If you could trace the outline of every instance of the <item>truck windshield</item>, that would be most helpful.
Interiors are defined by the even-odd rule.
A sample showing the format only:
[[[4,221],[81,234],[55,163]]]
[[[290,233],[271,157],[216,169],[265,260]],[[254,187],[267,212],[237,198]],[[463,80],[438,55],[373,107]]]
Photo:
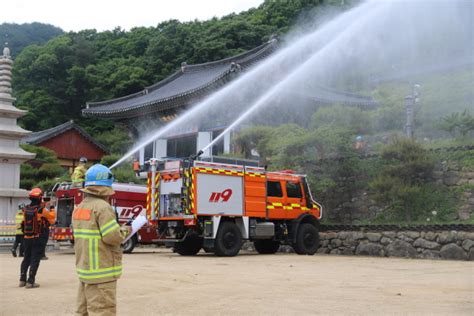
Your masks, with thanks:
[[[301,187],[299,183],[289,182],[286,183],[287,196],[290,198],[302,198],[302,194]]]

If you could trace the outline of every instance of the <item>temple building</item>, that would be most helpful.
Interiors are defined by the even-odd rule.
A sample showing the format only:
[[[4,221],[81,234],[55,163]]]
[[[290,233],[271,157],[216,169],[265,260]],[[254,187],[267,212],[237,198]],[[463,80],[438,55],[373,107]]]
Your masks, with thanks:
[[[26,111],[21,110],[12,105],[15,100],[11,95],[11,73],[13,62],[11,58],[9,47],[3,48],[3,54],[0,58],[0,176],[0,226],[3,224],[14,224],[14,218],[19,204],[28,200],[28,191],[19,188],[20,180],[20,164],[35,157],[35,154],[27,152],[19,147],[20,139],[30,133],[17,125],[17,119],[25,115]]]
[[[42,131],[34,132],[22,139],[22,143],[25,143],[50,149],[55,153],[61,166],[66,169],[71,173],[78,164],[81,157],[84,157],[88,159],[89,164],[97,163],[109,152],[103,145],[94,139],[82,128],[71,120],[62,124]]]
[[[233,57],[201,64],[190,65],[183,63],[175,73],[161,81],[136,93],[115,99],[100,102],[88,103],[82,111],[83,116],[88,117],[111,119],[126,124],[133,135],[137,140],[141,135],[140,126],[147,125],[142,122],[153,121],[155,126],[162,126],[174,119],[183,111],[191,107],[218,90],[247,70],[253,67],[278,50],[278,39],[272,39],[262,45]],[[139,152],[140,164],[152,157],[185,157],[195,153],[213,141],[232,121],[204,121],[196,124],[163,139],[158,139],[148,145]],[[347,93],[340,93],[331,89],[321,88],[314,97],[304,96],[306,101],[324,103],[342,103],[366,106],[374,106],[374,101],[370,98]],[[228,134],[223,137],[223,140],[205,152],[203,156],[217,156],[231,152],[231,138]]]

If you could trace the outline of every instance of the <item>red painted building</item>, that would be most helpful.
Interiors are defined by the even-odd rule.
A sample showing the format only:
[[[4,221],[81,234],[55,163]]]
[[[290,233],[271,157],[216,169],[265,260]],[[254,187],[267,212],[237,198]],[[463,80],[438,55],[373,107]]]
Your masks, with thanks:
[[[77,164],[81,156],[82,157],[86,157],[91,162],[98,162],[107,153],[107,149],[101,144],[95,140],[83,129],[72,121],[70,121],[58,126],[45,130],[33,133],[24,138],[22,142],[37,146],[48,148],[55,152],[62,166],[66,168],[73,169]]]

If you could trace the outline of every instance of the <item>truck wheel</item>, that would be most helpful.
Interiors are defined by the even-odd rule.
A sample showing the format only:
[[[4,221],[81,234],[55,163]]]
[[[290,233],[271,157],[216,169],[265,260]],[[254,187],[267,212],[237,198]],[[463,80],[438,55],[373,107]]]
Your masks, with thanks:
[[[133,236],[127,240],[123,245],[122,243],[122,249],[123,253],[132,253],[137,243],[137,241],[136,236]]]
[[[269,240],[255,240],[254,242],[254,246],[256,250],[259,254],[273,254],[277,252],[280,246],[280,242],[279,241]]]
[[[215,241],[215,245],[214,249],[217,256],[236,256],[240,250],[242,245],[242,238],[241,233],[239,229],[235,223],[231,222],[224,222],[220,225]]]
[[[200,250],[202,248],[203,240],[202,238],[195,234],[190,234],[192,235],[188,235],[184,241],[175,243],[174,247],[174,251],[181,255],[185,256],[189,256],[196,255]]]
[[[319,244],[319,234],[315,226],[308,223],[304,223],[299,226],[299,228],[297,232],[296,241],[293,245],[293,247],[296,253],[303,255],[303,254],[312,255],[317,251]]]

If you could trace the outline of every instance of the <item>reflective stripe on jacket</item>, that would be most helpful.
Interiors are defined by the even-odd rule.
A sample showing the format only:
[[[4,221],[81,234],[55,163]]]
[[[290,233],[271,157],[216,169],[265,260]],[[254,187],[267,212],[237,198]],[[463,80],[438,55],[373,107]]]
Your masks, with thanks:
[[[72,175],[71,178],[72,182],[84,182],[85,175],[87,171],[86,167],[82,164],[79,164],[74,170]]]
[[[24,220],[23,211],[21,210],[19,210],[16,215],[15,218],[16,229],[15,234],[18,235],[23,235],[22,226],[23,218]]]
[[[124,238],[117,223],[115,213],[111,206],[103,199],[97,196],[87,194],[84,200],[76,208],[73,213],[72,223],[75,242],[74,244],[76,259],[76,271],[81,281],[90,284],[95,284],[113,281],[118,279],[122,272],[122,251],[120,246]]]

